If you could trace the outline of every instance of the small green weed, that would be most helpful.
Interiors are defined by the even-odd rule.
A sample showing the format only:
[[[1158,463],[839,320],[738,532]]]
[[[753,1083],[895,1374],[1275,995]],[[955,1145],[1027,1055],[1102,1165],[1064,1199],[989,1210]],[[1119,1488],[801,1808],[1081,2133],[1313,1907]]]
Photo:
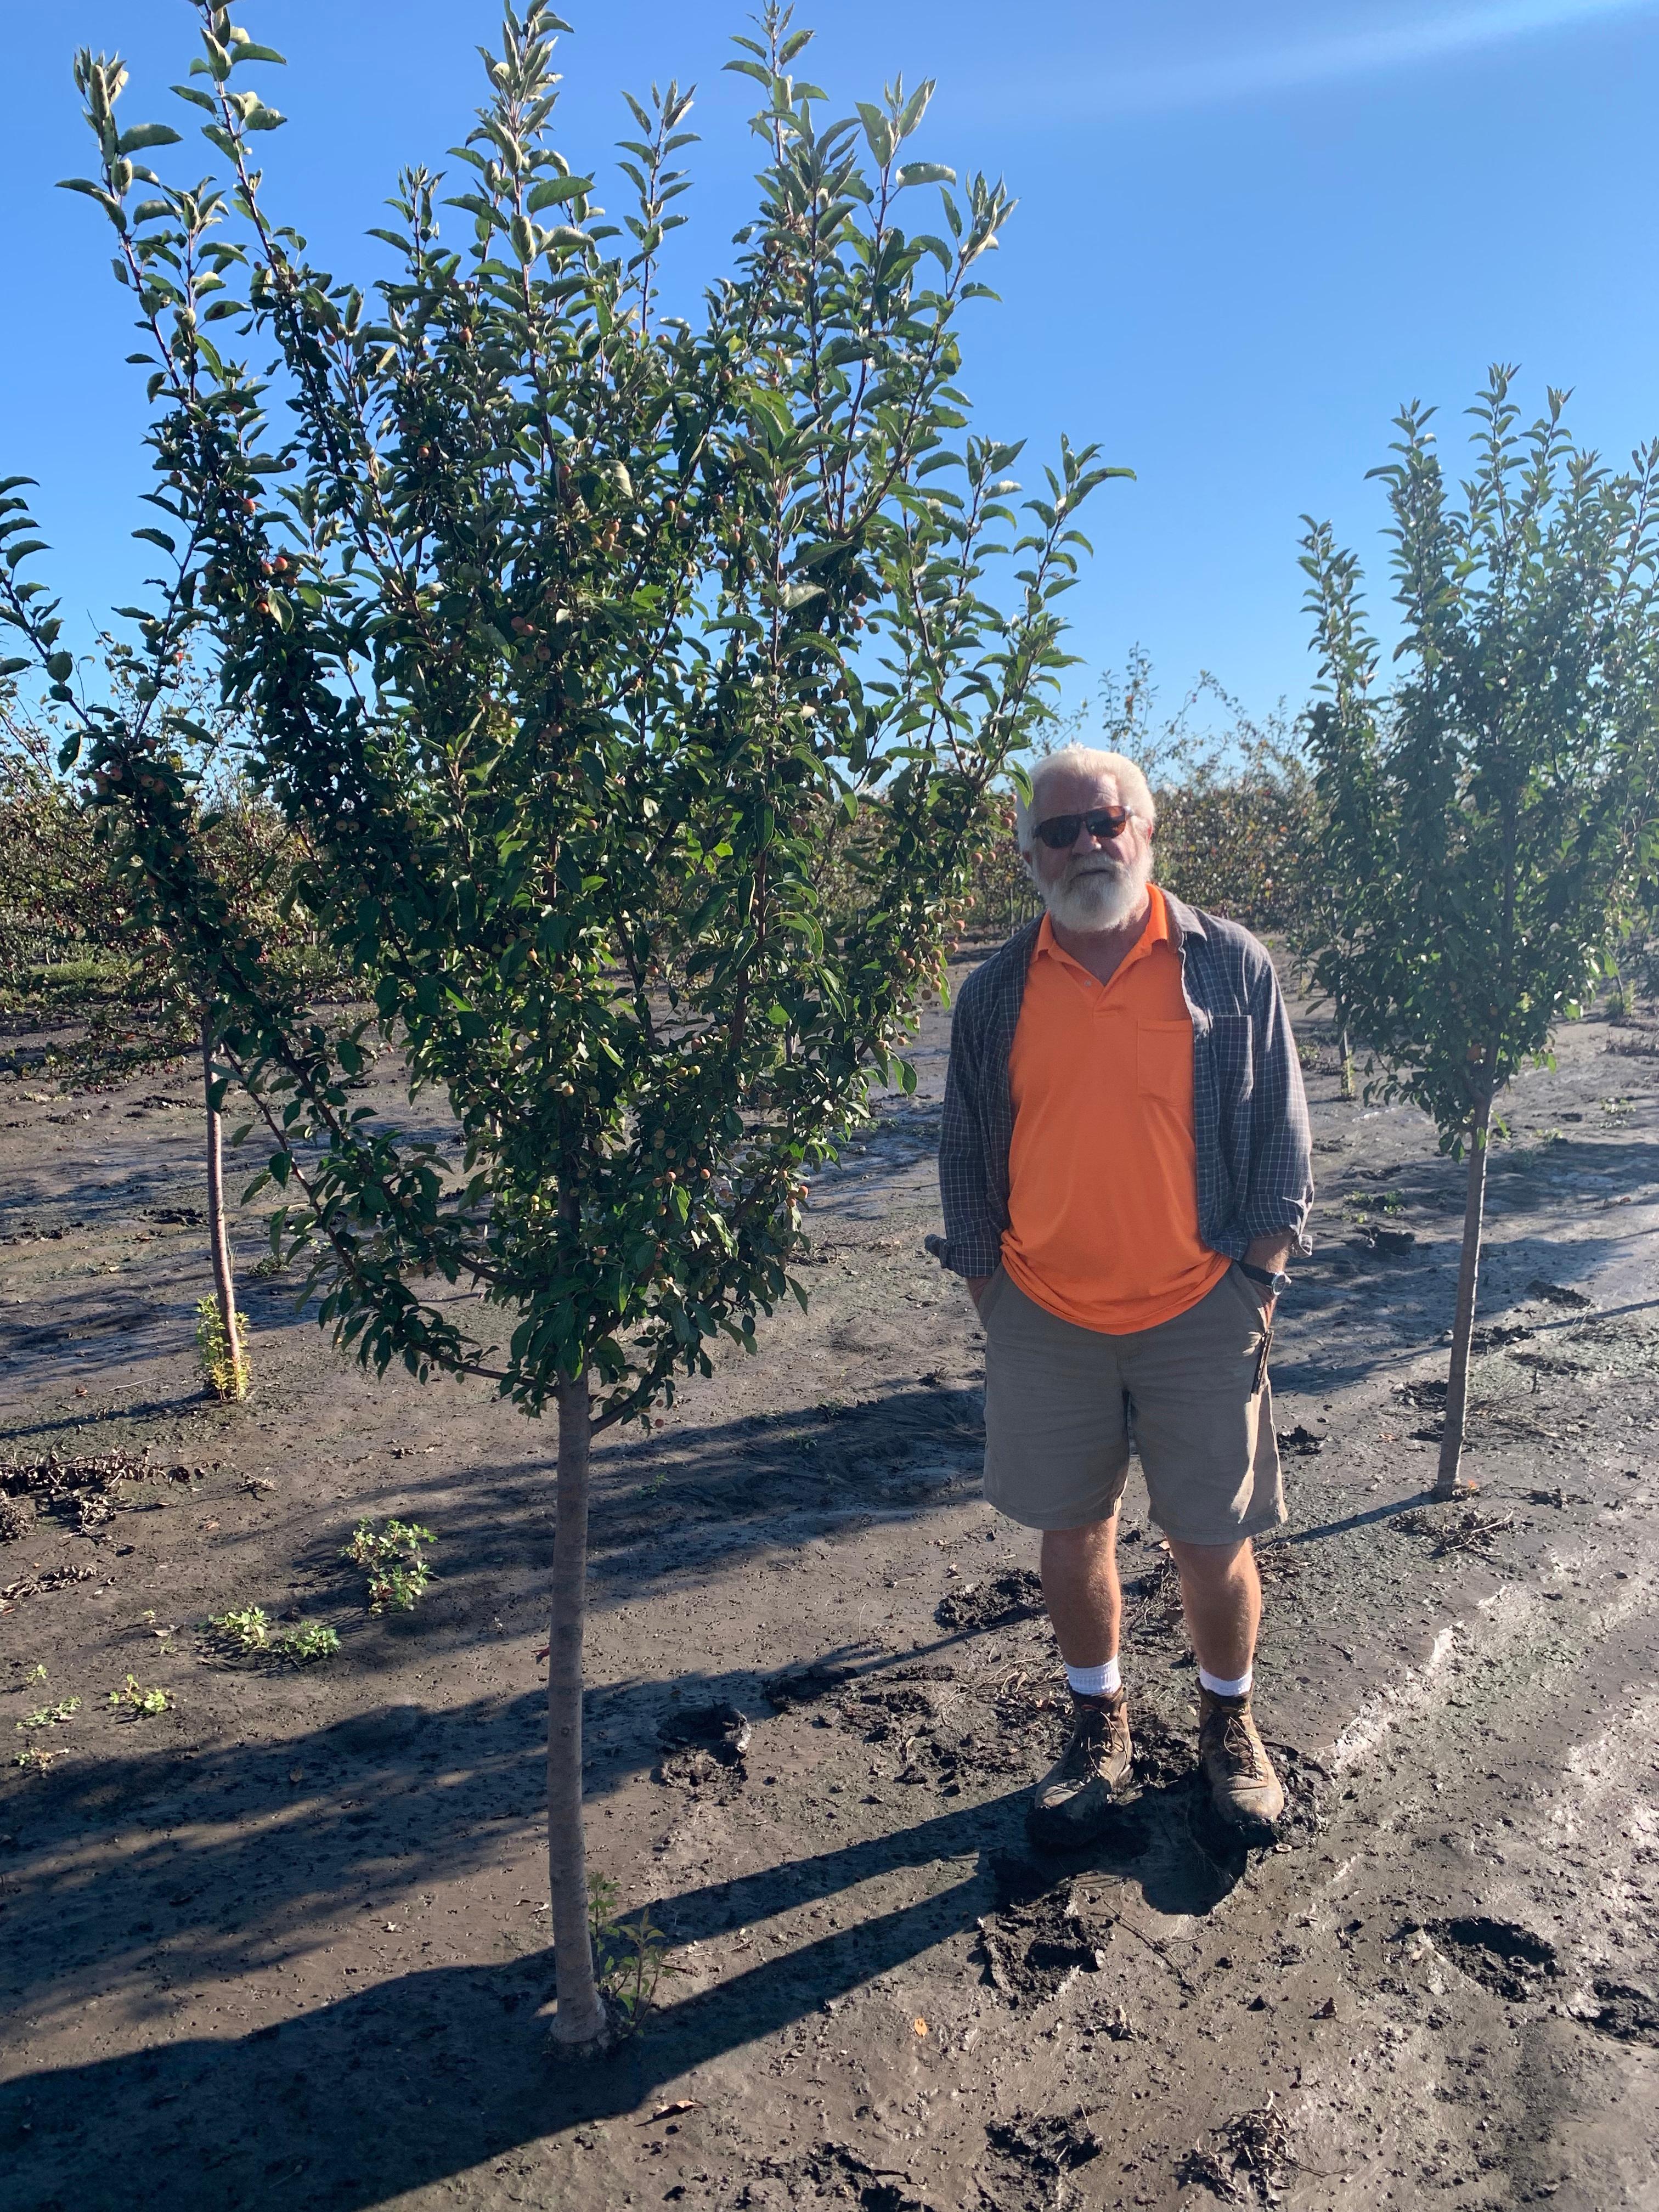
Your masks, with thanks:
[[[210,1617],[204,1626],[222,1648],[235,1655],[305,1664],[333,1657],[341,1648],[337,1631],[319,1623],[302,1623],[289,1632],[276,1633],[263,1607],[252,1606]]]
[[[216,1297],[211,1295],[203,1297],[198,1304],[197,1343],[204,1375],[214,1395],[222,1402],[238,1402],[246,1398],[251,1384],[251,1368],[246,1348],[246,1321],[240,1314],[237,1316],[239,1336],[242,1340],[237,1357],[234,1359]]]
[[[71,1697],[39,1709],[25,1717],[15,1724],[18,1731],[32,1731],[67,1723],[80,1709],[82,1701],[79,1697]]]
[[[133,1674],[128,1674],[120,1690],[110,1692],[108,1701],[112,1707],[128,1711],[135,1717],[155,1717],[174,1708],[175,1701],[171,1694],[161,1687],[143,1688]]]
[[[49,1771],[54,1761],[64,1754],[60,1749],[47,1748],[31,1740],[15,1756],[13,1764],[19,1769],[44,1772]]]
[[[24,1675],[23,1679],[25,1685],[43,1684],[48,1678],[48,1671],[44,1663],[37,1662]]]
[[[1379,1201],[1382,1210],[1385,1214],[1396,1215],[1403,1212],[1405,1204],[1403,1194],[1397,1191],[1390,1191],[1382,1194]]]
[[[368,1608],[371,1613],[411,1611],[428,1585],[432,1572],[421,1548],[435,1541],[431,1532],[422,1525],[392,1518],[378,1533],[368,1520],[359,1522],[342,1557],[363,1569],[368,1576]]]
[[[279,1648],[284,1655],[300,1664],[326,1660],[337,1656],[340,1649],[340,1640],[337,1632],[331,1626],[316,1623],[303,1623],[289,1635],[279,1640]]]
[[[617,1917],[618,1892],[609,1876],[589,1876],[590,1917],[596,1977],[601,1995],[617,2020],[624,2037],[635,2032],[652,2001],[661,1974],[667,1939],[642,1908],[635,1922]]]
[[[270,1643],[270,1624],[264,1610],[257,1605],[240,1609],[233,1609],[209,1619],[208,1626],[221,1644],[245,1655],[265,1650]]]
[[[1634,1113],[1634,1102],[1627,1097],[1618,1096],[1601,1099],[1598,1103],[1601,1114],[1610,1120],[1620,1120],[1629,1116]]]

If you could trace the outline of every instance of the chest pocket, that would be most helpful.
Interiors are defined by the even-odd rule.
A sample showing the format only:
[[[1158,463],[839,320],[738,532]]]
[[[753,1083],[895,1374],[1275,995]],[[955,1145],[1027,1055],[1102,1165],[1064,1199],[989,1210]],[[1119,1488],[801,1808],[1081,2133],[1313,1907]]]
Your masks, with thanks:
[[[1137,1091],[1141,1097],[1156,1098],[1174,1107],[1191,1099],[1193,1082],[1193,1030],[1189,1020],[1176,1022],[1138,1022],[1136,1037]]]

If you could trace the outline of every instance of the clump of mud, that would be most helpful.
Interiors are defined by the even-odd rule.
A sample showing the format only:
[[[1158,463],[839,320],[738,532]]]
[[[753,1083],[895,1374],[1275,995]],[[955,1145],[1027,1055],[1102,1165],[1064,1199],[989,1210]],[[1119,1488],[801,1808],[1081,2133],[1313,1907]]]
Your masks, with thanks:
[[[857,1677],[858,1669],[850,1664],[816,1662],[804,1668],[785,1670],[766,1679],[763,1685],[763,1692],[776,1711],[782,1713],[800,1706],[809,1705],[836,1692]]]
[[[1529,1340],[1536,1332],[1524,1324],[1498,1324],[1474,1328],[1471,1337],[1471,1349],[1477,1352],[1484,1352]]]
[[[1559,1307],[1579,1310],[1593,1308],[1595,1302],[1589,1295],[1571,1287],[1553,1283],[1540,1277],[1534,1277],[1527,1285],[1528,1294],[1532,1297]]]
[[[787,2201],[792,2207],[814,2202],[857,2205],[860,2212],[933,2212],[933,2207],[908,2187],[909,2175],[898,2168],[875,2168],[848,2146],[828,2140],[792,2160],[764,2160],[761,2173],[779,2181],[787,2191]],[[752,2184],[746,2186],[736,2200],[741,2208],[771,2206],[779,2201],[769,2191]]]
[[[659,1726],[659,1741],[666,1753],[653,1771],[653,1778],[660,1784],[685,1788],[695,1795],[712,1796],[716,1802],[726,1802],[738,1795],[748,1778],[744,1758],[752,1734],[748,1717],[732,1705],[724,1703],[681,1710],[666,1717]]]
[[[1491,1547],[1496,1537],[1514,1528],[1514,1515],[1486,1515],[1470,1506],[1451,1515],[1439,1515],[1431,1507],[1418,1507],[1393,1516],[1389,1525],[1398,1534],[1429,1536],[1432,1540],[1431,1557],[1440,1557],[1454,1552],[1473,1554],[1490,1560],[1493,1556]]]
[[[1364,1224],[1347,1241],[1351,1247],[1372,1256],[1383,1257],[1401,1257],[1411,1252],[1417,1240],[1415,1231]]]
[[[1299,2167],[1291,2151],[1288,2127],[1271,2094],[1263,2106],[1231,2118],[1212,2134],[1212,2149],[1194,2147],[1182,2160],[1176,2177],[1179,2187],[1205,2186],[1226,2203],[1279,2203],[1285,2183]]]
[[[1598,1978],[1593,1985],[1596,1997],[1602,2002],[1591,2017],[1591,2025],[1620,2039],[1659,2048],[1659,1996],[1641,1988]]]
[[[1327,1437],[1309,1430],[1301,1423],[1292,1429],[1277,1431],[1277,1441],[1281,1453],[1291,1453],[1299,1456],[1315,1456],[1324,1450],[1329,1440]]]
[[[1462,1916],[1429,1922],[1425,1929],[1447,1958],[1465,1974],[1507,2001],[1517,2002],[1540,1996],[1543,1984],[1562,1972],[1554,1946],[1516,1923],[1481,1916]]]
[[[1050,1887],[1048,1874],[1031,1861],[1002,1857],[995,1864],[1002,1901],[996,1911],[978,1920],[980,1947],[988,1979],[1016,2007],[1034,2007],[1056,1996],[1079,1972],[1097,1971],[1103,1958],[1097,1937],[1104,1931],[1078,1909],[1075,1883],[1069,1878]]]
[[[999,1627],[1041,1615],[1045,1609],[1039,1576],[1028,1569],[1006,1571],[983,1583],[964,1584],[951,1591],[935,1609],[935,1621],[946,1630],[972,1632]]]
[[[1069,2115],[1028,2113],[1018,2109],[1010,2120],[987,2125],[987,2148],[995,2166],[981,2182],[981,2212],[1057,2212],[1077,2196],[1066,2177],[1101,2155],[1104,2147],[1078,2107]]]

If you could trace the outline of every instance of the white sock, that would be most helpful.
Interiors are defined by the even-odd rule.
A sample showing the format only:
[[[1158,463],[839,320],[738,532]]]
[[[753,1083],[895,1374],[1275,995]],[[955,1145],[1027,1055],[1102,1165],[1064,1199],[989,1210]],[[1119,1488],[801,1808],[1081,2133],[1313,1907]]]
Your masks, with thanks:
[[[1230,1698],[1242,1697],[1250,1691],[1253,1680],[1253,1668],[1247,1669],[1243,1675],[1235,1680],[1216,1677],[1200,1666],[1198,1670],[1200,1682],[1203,1688],[1213,1695]]]
[[[1100,1666],[1079,1668],[1066,1664],[1066,1672],[1069,1686],[1074,1693],[1081,1696],[1097,1697],[1115,1695],[1121,1686],[1118,1658],[1115,1656]]]

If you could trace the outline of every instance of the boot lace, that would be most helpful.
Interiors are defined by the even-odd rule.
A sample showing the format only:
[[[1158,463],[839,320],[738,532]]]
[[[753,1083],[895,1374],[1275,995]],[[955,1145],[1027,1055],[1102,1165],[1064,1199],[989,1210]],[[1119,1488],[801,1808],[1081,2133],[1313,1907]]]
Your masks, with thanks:
[[[1243,1713],[1229,1713],[1225,1717],[1221,1732],[1221,1746],[1224,1755],[1233,1766],[1244,1771],[1252,1778],[1260,1778],[1262,1770],[1254,1734]]]
[[[1091,1777],[1103,1773],[1112,1755],[1121,1717],[1118,1713],[1091,1707],[1079,1715],[1066,1761],[1067,1768]]]

